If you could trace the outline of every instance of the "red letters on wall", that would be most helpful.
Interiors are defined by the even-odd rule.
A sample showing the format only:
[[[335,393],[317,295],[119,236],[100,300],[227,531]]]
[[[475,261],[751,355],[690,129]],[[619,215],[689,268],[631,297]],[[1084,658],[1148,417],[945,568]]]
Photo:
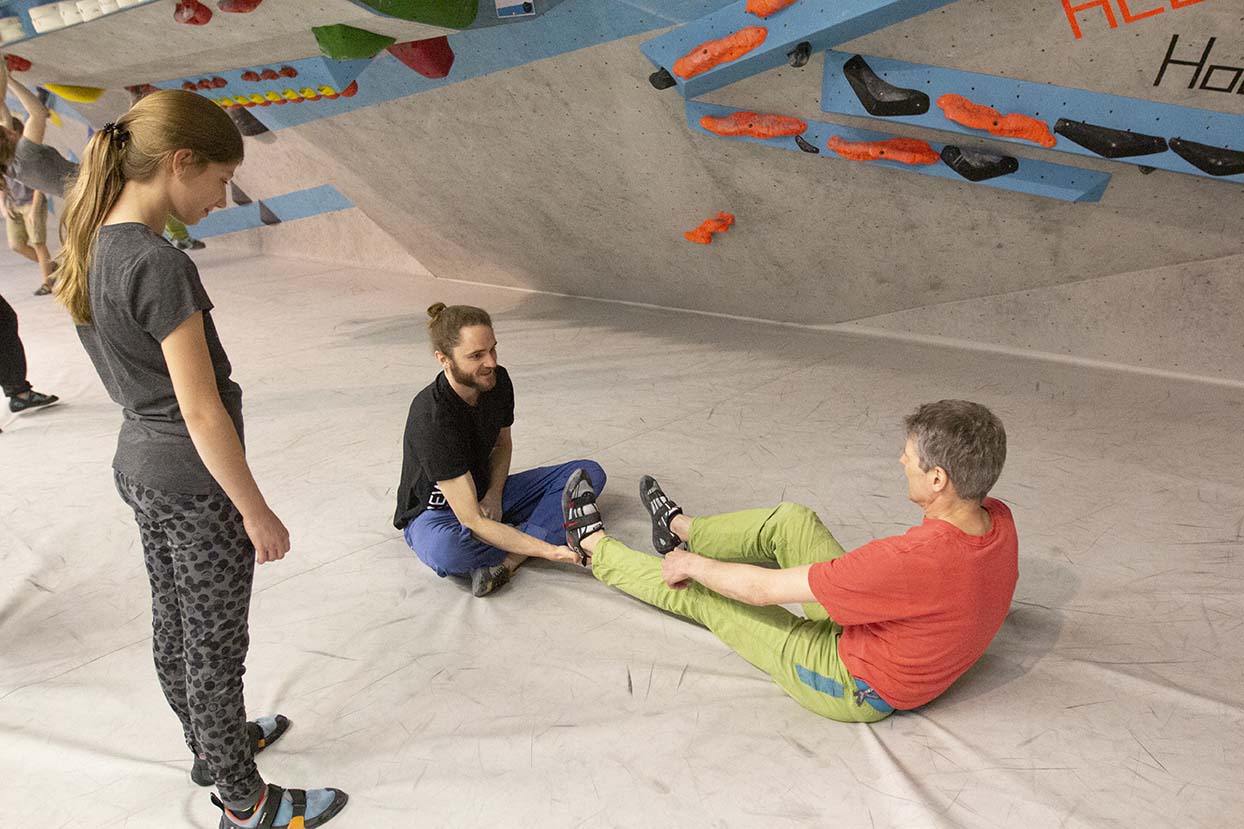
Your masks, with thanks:
[[[1119,17],[1127,24],[1164,13],[1169,9],[1174,10],[1198,4],[1204,0],[1091,0],[1073,5],[1074,0],[1061,0],[1076,40],[1083,37],[1078,14],[1099,9],[1104,15],[1110,29],[1118,28]],[[1134,11],[1131,4],[1144,4],[1150,8],[1138,8]],[[1119,16],[1115,15],[1114,6],[1118,6]]]

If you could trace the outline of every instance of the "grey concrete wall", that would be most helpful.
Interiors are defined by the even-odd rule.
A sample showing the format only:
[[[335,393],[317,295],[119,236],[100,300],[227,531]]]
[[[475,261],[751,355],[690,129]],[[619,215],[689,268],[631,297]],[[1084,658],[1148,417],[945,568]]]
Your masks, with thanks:
[[[1111,171],[1115,177],[1101,204],[1068,204],[951,181],[708,138],[685,128],[682,99],[672,90],[657,93],[645,80],[651,68],[637,48],[653,31],[280,132],[272,144],[251,144],[239,179],[248,191],[280,193],[331,181],[367,218],[438,277],[814,325],[864,320],[895,330],[921,331],[919,309],[937,307],[961,335],[1053,352],[1069,349],[1147,364],[1138,311],[1104,306],[1121,284],[1107,277],[1148,272],[1199,284],[1199,264],[1244,255],[1244,202],[1239,185],[1160,171],[1147,177],[1131,166],[1075,157],[1075,164]],[[1059,3],[1021,4],[1005,0],[963,0],[844,46],[848,50],[1244,114],[1244,96],[1186,89],[1186,73],[1155,89],[1153,79],[1173,33],[1190,53],[1219,38],[1212,62],[1244,67],[1244,36],[1234,0],[1209,0],[1174,11],[1162,0],[1145,4],[1168,11],[1110,30],[1102,13],[1081,12],[1083,38],[1076,40]],[[818,56],[804,70],[778,69],[712,94],[713,102],[848,123],[819,112],[821,62]],[[1107,314],[1094,338],[1041,337],[1041,326],[985,332],[967,320],[987,307],[1055,297],[1040,313],[1060,314],[1050,331],[1075,331],[1094,302]],[[722,209],[737,214],[738,224],[709,248],[690,244],[680,234]],[[128,82],[177,74],[178,63],[161,55],[160,68],[136,63]],[[1219,296],[1239,308],[1228,265],[1212,265]],[[1207,352],[1206,374],[1231,373],[1236,350]],[[331,236],[311,234],[298,245],[322,245],[326,257],[354,255]],[[1067,163],[1072,157],[1008,144],[1015,154]],[[1206,324],[1225,324],[1231,313],[1202,304],[1196,310]],[[224,54],[240,65],[239,51],[258,48],[259,40],[241,38]],[[904,132],[934,139],[945,135],[907,128]],[[566,0],[561,13],[589,0]],[[125,75],[116,65],[99,77]]]
[[[842,327],[979,342],[1018,350],[1081,358],[1244,383],[1244,329],[1239,322],[1244,306],[1244,255],[1216,260],[1181,264],[1059,285],[912,309],[850,323]]]

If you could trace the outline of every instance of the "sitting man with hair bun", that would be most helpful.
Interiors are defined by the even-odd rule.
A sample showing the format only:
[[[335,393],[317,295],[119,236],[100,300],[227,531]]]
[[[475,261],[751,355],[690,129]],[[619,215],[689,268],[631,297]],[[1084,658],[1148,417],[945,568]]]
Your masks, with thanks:
[[[579,556],[564,545],[561,494],[571,473],[581,468],[596,492],[605,486],[605,473],[595,461],[582,460],[510,474],[514,412],[514,389],[507,371],[498,364],[494,331],[489,313],[474,306],[435,304],[428,309],[428,329],[435,356],[443,371],[412,400],[405,430],[402,467],[394,523],[418,557],[440,575],[469,576],[473,595],[483,597],[504,585],[528,556],[575,563]]]
[[[1006,455],[1006,437],[1001,421],[983,405],[959,399],[921,405],[906,421],[906,442],[899,460],[906,474],[908,498],[923,510],[924,522],[899,536],[877,539],[846,553],[810,508],[794,503],[707,517],[689,517],[646,475],[640,482],[640,500],[651,518],[654,546],[665,561],[634,551],[606,534],[589,477],[575,473],[565,492],[567,544],[584,555],[597,579],[648,603],[703,624],[749,662],[768,673],[786,693],[815,714],[844,722],[877,722],[896,710],[917,708],[938,697],[982,656],[1007,616],[1017,579],[1018,540],[1010,509],[987,495],[1000,475]],[[804,618],[778,606],[803,602]]]

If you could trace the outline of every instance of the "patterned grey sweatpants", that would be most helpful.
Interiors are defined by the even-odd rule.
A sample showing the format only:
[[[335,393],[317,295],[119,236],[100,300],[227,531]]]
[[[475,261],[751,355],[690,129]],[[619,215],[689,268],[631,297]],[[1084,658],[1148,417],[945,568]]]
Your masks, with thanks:
[[[254,762],[247,732],[242,678],[249,643],[248,616],[254,572],[254,549],[245,531],[241,515],[222,491],[211,495],[174,494],[149,488],[114,471],[116,486],[123,500],[135,511],[152,592],[153,648],[157,676],[167,701],[180,720],[187,745],[194,754],[204,754],[226,807],[244,809],[254,804],[265,787]]]

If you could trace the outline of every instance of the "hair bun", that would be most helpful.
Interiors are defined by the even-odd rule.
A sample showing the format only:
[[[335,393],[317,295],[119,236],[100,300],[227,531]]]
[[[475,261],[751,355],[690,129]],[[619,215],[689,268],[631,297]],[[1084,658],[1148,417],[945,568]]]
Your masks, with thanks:
[[[436,320],[447,307],[445,303],[441,302],[437,302],[427,308],[427,313],[430,319]]]

